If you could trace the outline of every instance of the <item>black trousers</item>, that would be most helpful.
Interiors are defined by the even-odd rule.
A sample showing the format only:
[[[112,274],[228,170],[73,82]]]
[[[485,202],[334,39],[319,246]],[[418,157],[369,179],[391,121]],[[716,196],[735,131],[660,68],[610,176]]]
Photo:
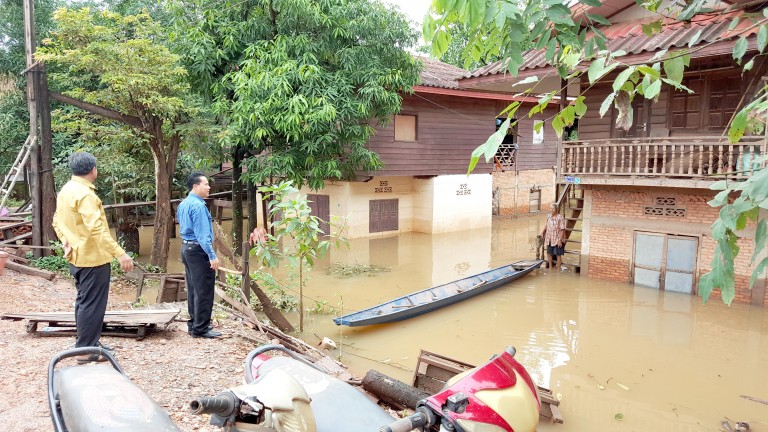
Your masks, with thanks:
[[[95,267],[76,267],[70,264],[70,272],[74,279],[77,292],[75,304],[75,315],[77,335],[75,347],[84,347],[97,346],[101,335],[108,298],[111,272],[110,263]]]
[[[210,261],[207,255],[199,245],[182,243],[181,252],[182,261],[185,267],[187,292],[188,311],[190,318],[188,322],[188,330],[195,334],[202,334],[207,332],[210,324],[214,300],[215,282],[215,271],[210,268]]]

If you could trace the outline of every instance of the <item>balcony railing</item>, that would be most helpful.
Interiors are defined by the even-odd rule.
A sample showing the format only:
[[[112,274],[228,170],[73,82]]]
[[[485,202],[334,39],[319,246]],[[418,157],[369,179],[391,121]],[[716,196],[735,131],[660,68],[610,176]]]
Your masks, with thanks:
[[[597,177],[625,176],[705,180],[716,180],[720,178],[745,179],[749,177],[765,163],[759,163],[759,158],[766,153],[766,138],[759,136],[745,136],[739,143],[729,144],[727,137],[715,136],[691,136],[687,137],[675,137],[628,139],[603,139],[563,142],[560,158],[560,176]]]

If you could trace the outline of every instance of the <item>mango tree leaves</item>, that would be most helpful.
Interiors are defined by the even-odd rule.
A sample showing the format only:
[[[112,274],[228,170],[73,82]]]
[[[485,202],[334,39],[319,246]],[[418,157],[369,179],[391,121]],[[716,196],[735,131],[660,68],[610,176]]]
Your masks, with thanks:
[[[484,155],[486,162],[489,162],[495,155],[504,138],[506,135],[513,117],[509,116],[494,134],[489,137],[485,143],[475,149],[472,153],[467,175],[471,174],[475,167],[479,161],[480,157]]]

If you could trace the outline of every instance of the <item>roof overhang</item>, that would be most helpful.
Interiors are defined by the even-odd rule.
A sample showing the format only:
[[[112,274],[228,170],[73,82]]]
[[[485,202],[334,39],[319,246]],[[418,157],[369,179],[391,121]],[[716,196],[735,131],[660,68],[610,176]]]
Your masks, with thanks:
[[[444,95],[468,98],[492,100],[507,101],[515,101],[533,103],[538,103],[537,98],[528,96],[517,96],[512,94],[478,91],[473,91],[458,89],[452,89],[423,86],[417,86],[412,87],[415,93]]]
[[[468,78],[463,78],[459,80],[459,85],[462,90],[474,89],[481,91],[496,88],[502,84],[511,86],[513,84],[531,76],[541,76],[557,72],[550,66],[523,70],[519,71],[517,77],[507,73],[501,73]],[[732,54],[735,41],[729,40],[725,40],[702,47],[690,53],[691,59],[697,59],[711,57],[715,57]],[[623,56],[618,58],[622,63],[629,65],[643,64],[647,62],[656,55],[656,51],[653,51]],[[757,50],[757,42],[755,37],[748,37],[748,43],[747,52],[753,51]],[[587,70],[590,63],[585,63],[577,68],[582,72]]]

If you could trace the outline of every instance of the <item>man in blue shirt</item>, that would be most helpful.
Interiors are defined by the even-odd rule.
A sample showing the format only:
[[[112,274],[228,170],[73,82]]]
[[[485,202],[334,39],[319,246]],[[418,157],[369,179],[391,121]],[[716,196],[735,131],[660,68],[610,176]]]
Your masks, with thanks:
[[[189,192],[187,198],[182,201],[177,210],[177,217],[180,227],[180,235],[182,239],[181,252],[182,261],[185,267],[186,277],[188,310],[190,318],[188,322],[188,331],[191,336],[202,338],[217,338],[221,336],[221,332],[213,331],[210,324],[214,299],[216,270],[219,266],[219,261],[213,248],[212,218],[204,200],[209,195],[210,187],[208,179],[201,172],[194,172],[187,178],[187,185]]]

